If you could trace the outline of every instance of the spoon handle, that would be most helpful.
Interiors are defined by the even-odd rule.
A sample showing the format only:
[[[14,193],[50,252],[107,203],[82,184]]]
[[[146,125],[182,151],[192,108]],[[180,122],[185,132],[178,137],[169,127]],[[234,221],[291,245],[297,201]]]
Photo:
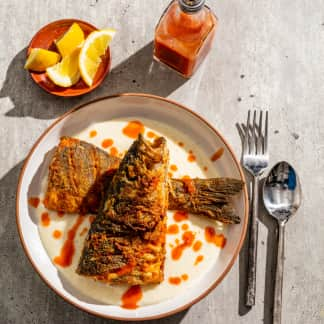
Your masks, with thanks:
[[[282,298],[283,277],[284,261],[284,238],[285,224],[279,221],[278,247],[277,262],[276,271],[275,286],[274,299],[273,322],[275,324],[281,324],[281,320]]]
[[[259,180],[258,176],[254,176],[253,186],[252,203],[252,210],[250,222],[249,240],[248,255],[248,275],[246,299],[246,306],[250,307],[255,305],[256,283],[257,254],[258,234],[258,220],[257,216],[258,212],[259,192]]]

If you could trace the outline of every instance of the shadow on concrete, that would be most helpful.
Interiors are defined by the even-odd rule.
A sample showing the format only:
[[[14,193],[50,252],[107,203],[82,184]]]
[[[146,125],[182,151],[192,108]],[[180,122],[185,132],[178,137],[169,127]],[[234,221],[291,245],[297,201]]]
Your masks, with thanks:
[[[47,93],[33,82],[27,71],[23,68],[26,58],[26,48],[22,49],[13,59],[9,65],[4,83],[0,93],[0,98],[9,97],[14,106],[11,110],[6,113],[6,116],[17,117],[24,117],[28,116],[40,119],[52,119],[59,116],[75,106],[100,96],[109,95],[124,92],[140,92],[149,93],[165,97],[169,95],[187,81],[175,72],[161,64],[154,61],[152,57],[153,49],[153,42],[150,42],[121,63],[112,69],[107,77],[99,88],[88,94],[79,97],[67,98],[56,97]]]

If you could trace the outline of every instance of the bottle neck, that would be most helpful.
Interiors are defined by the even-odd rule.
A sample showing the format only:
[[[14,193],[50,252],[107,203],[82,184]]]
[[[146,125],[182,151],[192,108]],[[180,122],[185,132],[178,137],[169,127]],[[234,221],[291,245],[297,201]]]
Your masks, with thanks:
[[[179,6],[182,11],[188,14],[193,14],[198,12],[204,7],[205,1],[206,0],[178,0]]]

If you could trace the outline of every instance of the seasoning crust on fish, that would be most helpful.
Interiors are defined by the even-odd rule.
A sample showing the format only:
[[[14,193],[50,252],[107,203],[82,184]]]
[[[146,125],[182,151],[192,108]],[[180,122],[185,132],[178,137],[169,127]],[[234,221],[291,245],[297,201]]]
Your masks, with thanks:
[[[165,254],[166,217],[168,193],[167,176],[169,155],[164,138],[158,138],[151,144],[140,135],[125,155],[107,190],[106,198],[98,215],[92,224],[87,237],[77,270],[80,275],[88,276],[101,281],[112,283],[142,284],[159,283],[163,280],[163,273]]]
[[[120,159],[109,154],[93,145],[74,138],[62,137],[49,168],[48,187],[44,202],[46,207],[53,210],[69,213],[96,213],[104,195],[105,187],[109,186],[112,178],[120,164]],[[210,179],[169,179],[168,184],[169,188],[168,209],[186,211],[194,214],[203,215],[225,223],[234,224],[241,222],[231,203],[232,197],[241,191],[244,183],[240,180],[228,178],[212,178]],[[116,208],[121,208],[127,202],[124,198],[120,204],[116,204]],[[128,172],[132,174],[131,168]],[[125,177],[124,186],[127,181]]]

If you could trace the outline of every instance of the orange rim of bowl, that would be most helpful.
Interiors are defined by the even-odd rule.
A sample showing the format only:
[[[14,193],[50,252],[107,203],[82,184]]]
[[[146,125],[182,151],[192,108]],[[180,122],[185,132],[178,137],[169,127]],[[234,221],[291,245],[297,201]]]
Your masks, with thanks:
[[[106,52],[104,63],[100,63],[103,65],[103,69],[100,71],[100,75],[96,77],[95,83],[90,87],[85,84],[83,80],[80,82],[84,83],[84,87],[80,88],[75,88],[71,87],[65,88],[57,86],[45,76],[45,80],[49,82],[54,85],[56,89],[52,90],[44,84],[37,79],[38,75],[44,75],[46,72],[39,73],[31,71],[28,71],[33,81],[42,89],[48,93],[56,96],[63,97],[71,97],[80,96],[88,93],[92,91],[101,85],[103,81],[108,74],[110,70],[111,64],[111,55],[110,48],[109,46]],[[88,22],[77,19],[69,18],[54,21],[44,26],[38,30],[31,40],[26,51],[26,55],[27,57],[32,48],[34,48],[41,34],[48,29],[55,29],[54,26],[60,26],[74,23],[75,22],[82,26],[86,26],[89,30],[94,31],[98,30],[98,28]]]
[[[21,169],[18,181],[16,199],[16,222],[21,243],[28,258],[34,269],[45,283],[58,295],[64,299],[67,302],[79,309],[93,315],[108,319],[112,319],[126,321],[140,321],[158,319],[173,315],[186,309],[198,302],[209,294],[213,290],[217,287],[231,269],[242,247],[246,234],[248,221],[249,209],[247,186],[245,184],[243,188],[244,200],[244,209],[243,230],[239,242],[229,263],[225,269],[212,285],[198,296],[189,302],[173,310],[161,314],[144,317],[140,317],[136,318],[132,317],[129,318],[103,314],[87,309],[66,297],[57,289],[53,287],[46,277],[38,270],[37,266],[33,261],[23,238],[19,213],[19,206],[21,183],[29,160],[36,148],[49,131],[61,121],[76,111],[96,102],[104,100],[107,100],[118,97],[132,97],[144,97],[164,101],[184,110],[196,117],[211,129],[223,142],[230,153],[240,174],[241,180],[246,184],[245,176],[239,161],[236,157],[232,148],[222,135],[206,120],[200,115],[181,104],[169,99],[154,95],[142,93],[122,93],[113,95],[101,97],[82,104],[68,111],[53,122],[41,135],[37,140],[29,152]]]

